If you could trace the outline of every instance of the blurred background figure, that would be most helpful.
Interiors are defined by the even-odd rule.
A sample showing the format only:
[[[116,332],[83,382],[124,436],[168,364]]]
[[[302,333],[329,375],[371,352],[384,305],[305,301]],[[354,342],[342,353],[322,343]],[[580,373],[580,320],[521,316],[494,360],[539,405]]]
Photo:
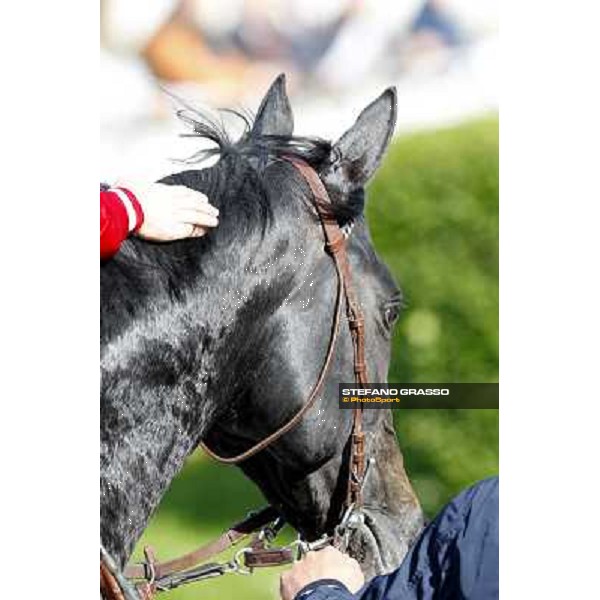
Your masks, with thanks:
[[[172,118],[172,107],[160,85],[199,105],[212,106],[255,107],[270,82],[282,70],[288,77],[288,88],[296,111],[298,132],[333,137],[354,118],[357,108],[365,104],[385,86],[396,84],[400,92],[399,128],[401,132],[455,121],[497,108],[494,58],[497,32],[496,5],[492,0],[406,0],[397,3],[378,0],[169,0],[154,0],[141,4],[132,0],[101,0],[102,153],[103,167],[116,175],[136,175],[151,168],[158,176],[169,171],[164,157],[182,156],[181,140],[174,145],[177,126]]]

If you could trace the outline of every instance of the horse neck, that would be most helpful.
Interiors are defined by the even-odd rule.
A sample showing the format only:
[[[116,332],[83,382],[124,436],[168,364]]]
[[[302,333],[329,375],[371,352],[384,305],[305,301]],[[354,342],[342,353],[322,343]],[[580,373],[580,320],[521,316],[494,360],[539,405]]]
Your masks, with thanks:
[[[159,286],[151,291],[149,298],[138,299],[144,306],[124,327],[121,323],[104,344],[102,355],[101,414],[101,538],[105,547],[121,565],[125,563],[172,480],[180,470],[187,456],[194,450],[214,421],[243,383],[245,373],[253,369],[252,353],[266,331],[265,321],[288,291],[266,283],[262,274],[239,281],[227,272],[235,269],[223,268],[220,280],[203,285],[201,281],[180,293],[176,302],[170,294],[162,294]],[[123,323],[128,321],[122,314],[105,314],[102,318]],[[110,290],[110,275],[101,284]],[[238,274],[240,258],[238,250],[235,257]],[[111,306],[119,306],[117,299],[112,298]]]
[[[218,348],[210,331],[197,328],[189,334],[196,337],[196,350],[186,347],[192,339],[182,339],[181,343],[172,342],[178,328],[175,322],[171,322],[171,333],[166,331],[167,323],[153,335],[139,330],[145,327],[139,323],[105,349],[103,356],[101,395],[101,539],[106,548],[121,564],[125,562],[170,483],[182,466],[186,458],[195,448],[214,418],[215,404],[207,388],[206,381],[213,376],[210,366],[217,360]],[[169,340],[161,344],[161,336]]]

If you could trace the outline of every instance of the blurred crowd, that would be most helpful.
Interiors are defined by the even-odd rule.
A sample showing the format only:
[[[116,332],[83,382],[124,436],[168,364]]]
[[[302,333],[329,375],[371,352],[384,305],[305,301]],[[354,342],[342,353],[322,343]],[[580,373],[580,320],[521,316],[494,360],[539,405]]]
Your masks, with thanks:
[[[406,111],[399,114],[408,124],[439,120],[446,113],[466,112],[462,104],[495,105],[494,92],[490,91],[490,40],[496,40],[496,3],[492,0],[163,0],[152,0],[142,3],[131,0],[101,0],[102,137],[112,153],[124,150],[123,143],[145,137],[151,130],[158,131],[171,110],[159,85],[211,106],[255,107],[275,75],[285,71],[294,107],[305,106],[304,131],[324,135],[338,132],[334,122],[346,112],[354,114],[383,87],[394,84],[407,89]],[[469,80],[461,101],[451,96],[458,75],[459,81]],[[438,110],[431,97],[445,95]],[[121,148],[114,146],[120,137]]]

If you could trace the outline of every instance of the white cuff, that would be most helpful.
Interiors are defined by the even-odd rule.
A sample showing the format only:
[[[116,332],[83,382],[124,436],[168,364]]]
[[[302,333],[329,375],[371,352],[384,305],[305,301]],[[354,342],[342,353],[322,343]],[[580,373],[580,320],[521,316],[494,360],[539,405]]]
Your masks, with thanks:
[[[137,222],[137,216],[135,210],[131,201],[127,194],[123,190],[116,188],[110,188],[109,192],[110,191],[118,195],[126,209],[128,217],[128,227],[129,233],[135,229]]]

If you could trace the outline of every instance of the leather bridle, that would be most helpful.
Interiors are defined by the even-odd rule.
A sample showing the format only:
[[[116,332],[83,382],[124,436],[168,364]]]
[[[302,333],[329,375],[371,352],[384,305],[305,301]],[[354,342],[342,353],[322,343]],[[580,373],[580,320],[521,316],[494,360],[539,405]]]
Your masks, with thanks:
[[[179,558],[164,562],[157,562],[151,547],[144,548],[145,562],[128,566],[122,573],[106,551],[101,546],[101,593],[106,600],[151,600],[156,592],[169,590],[184,584],[232,572],[250,573],[254,568],[286,564],[294,561],[298,553],[315,550],[329,544],[345,549],[352,531],[362,524],[362,491],[371,461],[365,462],[365,435],[363,429],[363,408],[358,403],[353,410],[346,492],[339,522],[332,537],[325,535],[314,543],[298,540],[285,547],[271,547],[271,543],[284,524],[276,509],[270,506],[250,515],[218,538]],[[306,402],[294,416],[277,430],[242,453],[231,457],[219,456],[202,442],[202,447],[211,457],[225,464],[237,464],[261,452],[299,424],[305,415],[315,403],[329,368],[337,342],[342,311],[344,304],[353,346],[355,382],[361,386],[367,385],[368,379],[365,358],[365,330],[364,317],[353,285],[346,243],[349,232],[339,225],[333,213],[331,200],[326,189],[315,170],[304,161],[293,156],[285,156],[284,160],[293,165],[307,183],[312,193],[316,210],[324,233],[326,249],[333,259],[337,277],[337,289],[333,321],[326,355],[317,379]],[[233,560],[225,563],[206,562],[254,532],[253,538],[248,546],[237,552]]]

